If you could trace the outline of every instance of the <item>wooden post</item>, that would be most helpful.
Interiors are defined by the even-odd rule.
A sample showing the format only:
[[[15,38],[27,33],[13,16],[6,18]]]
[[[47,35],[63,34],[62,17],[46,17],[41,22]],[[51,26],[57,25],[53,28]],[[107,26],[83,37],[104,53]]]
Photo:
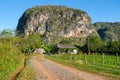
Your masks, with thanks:
[[[69,58],[70,56],[70,61],[72,61],[72,58],[70,53]]]
[[[85,52],[85,58],[84,56],[85,62],[86,65],[87,63],[87,56]]]
[[[78,54],[78,60],[81,60],[81,55],[83,54]]]
[[[70,59],[70,55],[68,53],[67,55],[67,59],[69,62]]]
[[[102,53],[102,66],[104,66],[104,53]]]
[[[75,56],[75,63],[77,59],[77,58],[76,54],[74,54]]]
[[[94,53],[92,54],[93,58],[93,64],[95,64],[95,58]]]
[[[67,59],[69,62],[69,54],[67,54]]]
[[[116,70],[118,67],[118,53],[116,53]]]

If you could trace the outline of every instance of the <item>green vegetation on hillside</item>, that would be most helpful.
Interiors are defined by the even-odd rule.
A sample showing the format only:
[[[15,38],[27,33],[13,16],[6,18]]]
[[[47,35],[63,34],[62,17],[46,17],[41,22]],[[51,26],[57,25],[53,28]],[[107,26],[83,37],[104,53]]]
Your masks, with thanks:
[[[111,41],[115,41],[120,39],[120,30],[119,32],[120,28],[120,22],[113,23],[107,22],[96,22],[98,23],[94,23],[94,25],[96,28],[96,29],[102,40],[107,42]]]

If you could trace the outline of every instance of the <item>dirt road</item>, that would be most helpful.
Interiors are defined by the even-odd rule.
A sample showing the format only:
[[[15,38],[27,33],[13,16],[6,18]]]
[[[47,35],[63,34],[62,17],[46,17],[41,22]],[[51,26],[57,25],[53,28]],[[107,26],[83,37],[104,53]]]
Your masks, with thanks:
[[[35,71],[36,75],[36,79],[39,80],[112,80],[107,77],[102,76],[95,74],[82,71],[77,70],[73,68],[59,64],[52,61],[44,58],[35,57],[32,59],[30,59],[30,64]]]

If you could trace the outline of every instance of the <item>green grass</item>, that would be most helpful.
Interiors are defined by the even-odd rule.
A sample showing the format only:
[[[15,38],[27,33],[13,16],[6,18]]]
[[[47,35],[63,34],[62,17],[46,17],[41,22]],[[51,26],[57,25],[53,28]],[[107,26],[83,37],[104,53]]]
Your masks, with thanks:
[[[0,44],[0,80],[8,80],[14,71],[21,65],[24,58],[24,54],[23,56],[18,49],[13,45],[8,42],[2,43],[1,41]]]
[[[82,61],[80,62],[85,63],[85,55],[81,54],[79,55],[58,55],[54,56],[56,55],[52,56],[60,59],[69,60],[75,62],[77,62]],[[93,55],[86,55],[87,60],[87,64],[93,64],[91,65],[95,64],[94,65],[102,66],[103,65],[102,56],[103,55],[95,54]],[[110,55],[104,55],[104,67],[115,68],[116,68],[116,56]],[[117,66],[119,70],[120,68],[120,56],[118,56],[118,61]]]
[[[90,72],[97,73],[107,76],[118,78],[120,79],[120,70],[118,67],[116,70],[115,65],[115,61],[114,63],[115,56],[105,56],[105,66],[102,66],[102,56],[100,55],[94,55],[94,59],[95,59],[93,62],[93,56],[91,55],[87,56],[87,64],[85,64],[85,56],[83,55],[53,55],[51,56],[45,56],[48,58],[52,60],[60,63],[66,65],[76,68],[80,70],[86,71]],[[94,61],[94,65],[93,63]]]
[[[22,72],[20,72],[20,73],[15,80],[36,80],[35,76],[35,72],[33,70],[30,66],[28,61],[27,60],[26,66]]]

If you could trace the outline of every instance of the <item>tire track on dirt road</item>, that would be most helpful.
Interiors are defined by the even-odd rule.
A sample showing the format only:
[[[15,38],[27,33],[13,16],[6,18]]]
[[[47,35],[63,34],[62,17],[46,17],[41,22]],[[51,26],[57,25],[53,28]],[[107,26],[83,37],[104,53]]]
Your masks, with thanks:
[[[52,75],[54,74],[50,71],[39,62],[38,60],[34,59],[30,59],[30,64],[34,70],[36,74],[36,79],[39,80],[60,80],[54,75]]]

